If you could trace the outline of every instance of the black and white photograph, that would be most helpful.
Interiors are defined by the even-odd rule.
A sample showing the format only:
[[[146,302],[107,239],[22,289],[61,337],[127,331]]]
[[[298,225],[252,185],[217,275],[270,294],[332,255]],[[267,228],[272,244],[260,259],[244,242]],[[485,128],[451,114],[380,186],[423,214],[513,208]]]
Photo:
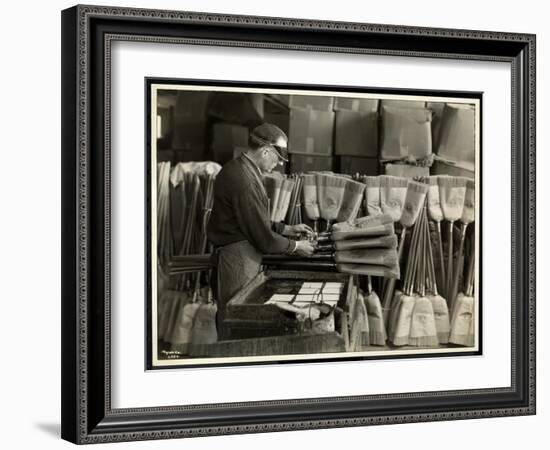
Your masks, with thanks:
[[[258,86],[147,78],[147,97],[148,227],[150,292],[147,311],[149,368],[281,362],[482,354],[480,304],[480,228],[481,94],[476,92],[421,92],[337,89],[294,86]]]
[[[5,297],[23,311],[9,314],[8,364],[24,362],[23,370],[5,371],[11,387],[20,380],[25,389],[10,394],[23,426],[8,430],[16,441],[29,437],[39,443],[48,434],[75,444],[132,442],[145,448],[183,437],[191,447],[215,441],[225,448],[337,447],[349,442],[384,448],[390,442],[409,448],[523,447],[537,441],[545,419],[538,412],[537,372],[544,364],[535,352],[545,327],[536,327],[537,306],[536,169],[545,166],[545,152],[536,157],[538,93],[546,88],[536,83],[543,21],[530,3],[496,16],[493,7],[472,2],[444,12],[436,1],[354,4],[253,3],[243,9],[236,2],[195,2],[128,5],[115,0],[115,6],[66,4],[56,15],[61,27],[36,27],[60,49],[60,74],[43,73],[45,90],[31,89],[36,72],[24,58],[18,59],[29,75],[20,79],[28,100],[12,81],[5,110],[17,122],[7,128],[8,182],[5,224],[21,230],[4,234],[16,252],[7,261],[15,289]],[[57,186],[60,233],[43,233],[47,179]],[[37,145],[32,159],[26,150],[48,133],[60,141],[60,161]],[[42,299],[42,287],[58,283],[61,301],[57,308]],[[33,63],[48,53],[40,38],[27,47]],[[18,210],[26,210],[29,221],[19,221]],[[29,434],[29,416],[38,432]],[[34,270],[35,255],[45,261]],[[40,247],[31,249],[40,230]],[[24,398],[39,398],[28,407]],[[50,347],[61,351],[52,359]]]

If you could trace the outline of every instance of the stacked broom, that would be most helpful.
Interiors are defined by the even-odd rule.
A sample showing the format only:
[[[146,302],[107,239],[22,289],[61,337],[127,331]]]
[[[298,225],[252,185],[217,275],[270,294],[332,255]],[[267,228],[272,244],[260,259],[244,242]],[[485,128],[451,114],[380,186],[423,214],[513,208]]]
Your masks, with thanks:
[[[212,265],[207,250],[206,227],[212,209],[214,180],[221,167],[217,163],[206,162],[202,163],[180,163],[171,169],[161,162],[159,169],[157,212],[159,226],[159,249],[170,249],[171,258],[162,258],[159,250],[159,261],[163,264],[161,271],[171,275],[176,282],[171,289],[162,289],[159,283],[158,298],[158,337],[171,345],[171,350],[185,354],[189,343],[210,343],[216,340],[214,319],[216,307],[213,302],[212,293],[209,287],[201,287],[201,272],[207,272],[209,279]],[[183,230],[178,237],[174,232],[178,229]]]

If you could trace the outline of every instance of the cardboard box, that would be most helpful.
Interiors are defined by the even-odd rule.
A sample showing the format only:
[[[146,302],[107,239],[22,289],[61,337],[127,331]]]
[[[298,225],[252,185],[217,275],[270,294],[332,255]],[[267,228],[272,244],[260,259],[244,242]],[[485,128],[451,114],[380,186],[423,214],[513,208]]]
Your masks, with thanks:
[[[445,102],[427,102],[426,105],[427,108],[432,111],[432,136],[433,150],[437,149],[439,138],[439,132],[443,111],[445,106]]]
[[[296,173],[314,171],[332,171],[333,167],[334,159],[331,157],[316,156],[312,156],[296,154],[290,154],[290,173]]]
[[[476,146],[475,123],[475,109],[474,105],[460,104],[453,104],[447,103],[443,109],[439,131],[438,145],[436,149],[436,154],[440,157],[450,161],[458,163],[459,166],[475,165],[475,150]]]
[[[205,120],[200,120],[180,121],[182,120],[175,122],[173,131],[171,147],[174,149],[183,150],[189,150],[197,147],[202,148],[206,146],[207,127]]]
[[[363,175],[374,176],[379,175],[380,171],[380,165],[379,161],[377,157],[372,157],[368,158],[351,156],[339,156],[339,162],[340,166],[339,169],[339,173],[353,175],[357,173]]]
[[[429,109],[423,108],[396,108],[383,105],[381,108],[381,132],[380,155],[381,159],[387,161],[394,161],[408,158],[423,159],[432,154],[432,136],[431,125],[432,113]]]
[[[334,97],[314,95],[316,96],[296,95],[291,95],[289,99],[289,108],[297,108],[312,109],[320,111],[332,111],[334,104]]]
[[[350,111],[373,112],[377,112],[379,103],[379,99],[361,98],[335,97],[334,104],[334,110],[339,111],[343,110]]]
[[[248,128],[238,125],[229,124],[220,122],[212,125],[212,148],[232,148],[237,146],[244,147],[248,146],[249,131]]]
[[[361,112],[345,110],[336,111],[335,132],[335,154],[342,155],[368,157],[378,157],[378,114],[375,112]]]
[[[420,177],[425,177],[430,175],[430,168],[428,167],[417,166],[406,164],[393,164],[389,163],[385,165],[385,174],[393,176],[409,178]]]
[[[381,100],[380,105],[381,108],[385,106],[396,108],[426,108],[426,102],[422,101],[401,99],[397,100],[389,100],[383,99],[385,100]]]
[[[334,112],[320,111],[309,109],[304,109],[292,108],[290,112],[289,137],[289,153],[300,154],[307,154],[317,156],[331,156],[333,153]]]

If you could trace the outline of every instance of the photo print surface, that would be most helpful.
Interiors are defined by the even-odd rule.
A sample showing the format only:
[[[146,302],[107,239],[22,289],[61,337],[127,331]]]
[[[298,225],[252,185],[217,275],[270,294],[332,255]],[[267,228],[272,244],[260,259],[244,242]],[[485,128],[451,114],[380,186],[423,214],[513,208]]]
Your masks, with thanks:
[[[481,353],[480,281],[481,93],[442,92],[202,82],[195,80],[170,80],[147,78],[148,246],[147,367],[154,368],[435,356],[456,356]]]

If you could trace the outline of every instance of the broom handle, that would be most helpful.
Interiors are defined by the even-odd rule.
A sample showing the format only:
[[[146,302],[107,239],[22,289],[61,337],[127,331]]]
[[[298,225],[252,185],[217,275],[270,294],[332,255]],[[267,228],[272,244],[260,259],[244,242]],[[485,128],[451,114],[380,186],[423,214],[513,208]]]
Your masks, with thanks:
[[[418,224],[421,220],[417,220],[417,222],[414,226],[413,231],[410,242],[408,258],[407,259],[407,264],[405,278],[403,286],[403,293],[408,292],[411,280],[413,266],[416,255],[416,246],[418,238],[419,229]]]
[[[473,295],[473,292],[475,275],[474,271],[475,265],[475,257],[471,257],[473,262],[470,266],[471,266],[469,272],[469,283],[466,290],[466,295],[470,297],[474,296]]]
[[[444,257],[442,239],[441,224],[440,220],[436,222],[437,228],[438,248],[439,252],[440,266],[440,285],[443,290],[446,286],[445,271]]]
[[[372,294],[373,289],[372,288],[372,280],[370,275],[367,276],[368,288],[367,287],[369,296],[371,294]]]
[[[469,224],[461,223],[461,238],[460,243],[459,250],[455,267],[451,290],[448,298],[450,305],[448,306],[452,308],[454,304],[456,296],[458,293],[458,286],[460,271],[460,264],[459,264],[461,256],[463,252],[467,226]]]
[[[437,283],[435,271],[435,267],[433,255],[433,249],[431,241],[431,236],[428,228],[428,256],[429,272],[429,276],[431,283],[431,287],[435,296],[438,296]]]
[[[419,230],[419,241],[417,255],[417,266],[415,272],[415,288],[416,292],[420,294],[422,290],[422,283],[424,254],[425,253],[424,246],[424,218],[422,214],[421,218]]]
[[[475,252],[471,252],[466,281],[464,286],[464,290],[470,292],[470,294],[473,287],[474,268],[475,264]]]
[[[451,288],[450,283],[453,270],[453,232],[454,222],[449,220],[448,243],[448,256],[447,261],[446,284],[446,290],[447,300],[450,293]]]

